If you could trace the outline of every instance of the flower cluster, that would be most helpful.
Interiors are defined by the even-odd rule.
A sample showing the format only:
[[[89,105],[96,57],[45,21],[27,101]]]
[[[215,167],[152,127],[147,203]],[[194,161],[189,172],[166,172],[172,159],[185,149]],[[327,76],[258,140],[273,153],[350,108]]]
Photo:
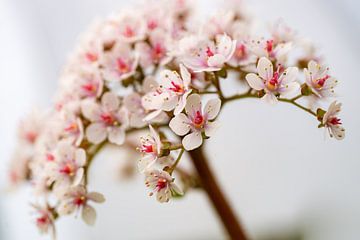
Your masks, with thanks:
[[[87,181],[88,169],[97,152],[107,143],[119,146],[126,145],[131,141],[128,136],[138,130],[149,129],[149,133],[140,139],[137,149],[139,153],[138,168],[145,177],[146,185],[159,202],[168,202],[172,197],[184,195],[188,176],[178,165],[184,153],[200,147],[209,138],[213,137],[218,125],[217,117],[223,105],[234,100],[246,98],[260,98],[271,104],[286,102],[306,111],[320,121],[319,127],[328,129],[331,138],[343,139],[345,131],[338,116],[341,104],[333,101],[328,110],[314,107],[335,96],[336,81],[314,51],[308,51],[309,47],[283,22],[279,22],[261,37],[253,34],[252,19],[247,16],[235,5],[213,16],[202,24],[195,25],[195,15],[185,0],[147,2],[144,7],[120,12],[94,24],[82,37],[77,48],[71,56],[60,77],[58,90],[52,108],[42,113],[34,112],[20,124],[19,144],[11,166],[10,177],[13,186],[25,180],[32,183],[36,197],[45,199],[45,206],[34,205],[39,215],[35,223],[43,233],[53,228],[58,217],[80,211],[86,224],[94,225],[96,213],[90,202],[101,203],[106,200],[100,193],[88,191]],[[238,89],[243,94],[229,95],[221,85],[223,80],[234,75],[244,89]],[[312,98],[312,106],[302,105],[299,100]],[[303,55],[293,54],[296,50],[303,50]],[[178,181],[174,178],[177,174],[181,175]]]

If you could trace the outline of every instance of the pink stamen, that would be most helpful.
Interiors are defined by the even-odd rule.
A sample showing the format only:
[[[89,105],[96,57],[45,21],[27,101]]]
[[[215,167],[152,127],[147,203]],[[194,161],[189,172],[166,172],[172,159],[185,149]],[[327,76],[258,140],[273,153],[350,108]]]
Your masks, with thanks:
[[[148,29],[153,30],[158,27],[158,24],[156,20],[149,20],[147,24],[148,28]]]
[[[83,196],[79,197],[78,197],[74,199],[74,204],[79,207],[80,206],[84,205],[85,203],[86,198]]]
[[[33,144],[33,142],[34,144],[37,138],[37,133],[30,131],[26,133],[25,136],[26,140],[31,143]]]
[[[74,123],[70,123],[64,130],[67,132],[77,132],[78,130],[78,126],[76,122],[72,122]]]
[[[161,191],[160,190],[165,188],[167,185],[167,180],[163,178],[159,178],[156,186],[157,191]]]
[[[152,58],[156,61],[160,60],[164,55],[165,54],[165,50],[164,49],[160,43],[159,43],[155,44],[155,45],[152,50]]]
[[[210,48],[211,47],[207,47],[206,52],[207,56],[210,57],[214,56],[214,54]]]
[[[327,79],[331,78],[329,77],[331,76],[328,75],[324,76],[324,77],[317,80],[317,83],[318,87],[323,87]]]
[[[47,153],[46,156],[47,161],[54,161],[55,160],[55,156],[53,154],[49,153]]]
[[[90,52],[88,52],[85,54],[85,58],[86,57],[88,61],[93,62],[97,61],[98,59],[98,55]]]
[[[125,31],[124,29],[123,35],[126,37],[133,37],[135,34],[133,30],[130,26],[126,26]]]
[[[142,152],[149,153],[153,153],[154,152],[154,148],[153,145],[148,144],[150,145],[143,144],[141,150]]]
[[[329,122],[330,124],[335,125],[341,125],[342,123],[341,124],[341,119],[340,119],[336,117],[332,118],[329,120]]]
[[[97,86],[95,84],[91,83],[88,83],[81,86],[81,87],[84,91],[89,93],[91,94],[96,92],[97,90]]]
[[[101,117],[100,115],[102,121],[107,125],[113,125],[115,121],[114,117],[111,114],[107,113],[103,113],[102,115],[101,113]]]
[[[266,50],[269,54],[270,53],[273,51],[273,40],[267,40],[266,43]]]
[[[170,87],[169,90],[170,90],[177,93],[183,93],[184,91],[183,87],[181,85],[177,84],[172,81],[171,82],[171,83],[173,87]]]
[[[72,175],[73,173],[73,171],[72,166],[71,166],[68,164],[66,165],[60,169],[60,173],[67,175]]]
[[[239,44],[241,45],[237,46],[235,53],[236,60],[237,59],[242,59],[246,57],[246,48],[244,44]]]
[[[129,71],[129,67],[128,65],[123,59],[119,58],[117,60],[117,67],[119,72],[121,73],[125,73]]]
[[[204,118],[200,111],[196,111],[195,116],[193,120],[193,122],[196,127],[200,127],[203,123],[204,122]]]

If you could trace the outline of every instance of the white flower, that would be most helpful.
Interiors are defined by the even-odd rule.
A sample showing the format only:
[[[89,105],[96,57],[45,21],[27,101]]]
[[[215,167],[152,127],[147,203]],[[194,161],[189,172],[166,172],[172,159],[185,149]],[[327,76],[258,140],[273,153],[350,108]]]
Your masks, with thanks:
[[[102,94],[103,88],[103,80],[98,69],[90,68],[85,68],[87,69],[83,69],[76,74],[76,76],[73,81],[74,81],[80,97],[83,98],[94,98],[98,97]],[[71,90],[74,91],[74,89]]]
[[[245,42],[241,41],[237,41],[237,43],[235,51],[232,57],[229,61],[228,63],[229,65],[234,67],[243,66],[256,63],[257,58],[248,48],[248,47]]]
[[[134,74],[138,64],[138,57],[137,53],[132,50],[130,45],[122,42],[118,42],[111,51],[104,55],[103,60],[101,64],[103,66],[102,73],[105,80],[109,81],[118,82],[125,79],[130,77]]]
[[[86,129],[86,137],[91,143],[98,144],[103,142],[107,137],[111,143],[120,145],[124,142],[125,138],[125,130],[128,125],[128,113],[125,108],[120,108],[120,101],[116,94],[111,92],[106,92],[102,97],[100,105],[92,101],[87,101],[83,103],[82,107],[82,111],[85,117],[91,121],[91,123]]]
[[[185,149],[189,151],[199,147],[203,143],[203,139],[202,132],[208,137],[212,136],[216,127],[215,122],[210,121],[215,119],[218,114],[220,110],[221,103],[220,99],[212,99],[208,101],[204,109],[202,109],[200,95],[196,94],[193,94],[188,97],[187,102],[185,108],[186,114],[182,113],[176,116],[170,121],[169,126],[177,135],[182,136],[187,135],[183,138],[182,143]],[[191,132],[190,134],[186,135],[190,130]]]
[[[113,30],[115,37],[120,37],[121,40],[127,42],[132,43],[137,41],[142,40],[145,38],[146,28],[146,24],[142,16],[138,14],[134,11],[125,11],[127,12],[123,12],[118,16],[114,16],[110,19],[109,24],[109,25]]]
[[[314,94],[318,97],[331,97],[335,95],[334,93],[334,89],[337,84],[337,80],[329,75],[328,74],[329,67],[324,67],[312,60],[308,64],[308,68],[304,70],[305,75],[306,83],[311,89]]]
[[[86,189],[83,185],[80,185],[66,190],[61,197],[61,202],[57,210],[60,215],[68,215],[76,211],[80,211],[81,209],[82,218],[86,224],[90,225],[94,225],[96,218],[96,212],[94,208],[88,204],[90,200],[97,203],[102,203],[106,200],[102,194],[96,192],[92,192],[88,193]]]
[[[84,135],[84,131],[83,124],[80,118],[80,117],[77,116],[71,113],[65,113],[63,123],[63,127],[62,136],[71,140],[76,146],[80,145],[83,139]]]
[[[31,204],[32,206],[36,211],[36,225],[39,230],[41,234],[47,234],[50,230],[53,236],[54,236],[55,230],[54,220],[54,215],[49,206],[48,205],[44,206],[45,207],[35,204]]]
[[[276,103],[277,101],[276,95],[285,96],[290,93],[294,91],[299,89],[299,84],[295,81],[299,70],[295,67],[290,67],[283,71],[281,64],[274,73],[273,65],[269,59],[262,57],[259,61],[257,67],[258,74],[250,73],[246,75],[246,79],[251,88],[258,90],[264,90],[265,92],[263,99],[271,103]]]
[[[139,55],[140,59],[140,65],[145,69],[152,67],[157,64],[163,66],[171,61],[171,57],[167,56],[169,45],[169,37],[165,31],[159,29],[151,32],[148,43],[142,42],[137,43],[135,48]]]
[[[156,194],[157,200],[162,203],[167,202],[169,201],[173,194],[176,194],[183,195],[183,191],[174,183],[174,179],[171,177],[169,173],[164,171],[154,169],[145,172],[145,176],[146,176],[145,182],[146,186],[153,190],[150,194],[151,197],[155,192]]]
[[[265,57],[275,61],[279,64],[284,64],[286,61],[288,53],[289,53],[292,48],[292,42],[280,43],[275,43],[273,39],[267,40],[263,38],[259,38],[261,39],[253,39],[249,42],[248,46],[251,51],[256,55],[259,57]]]
[[[54,187],[58,190],[72,185],[74,186],[78,185],[82,181],[84,173],[84,167],[86,163],[86,154],[85,150],[80,148],[76,148],[69,143],[63,141],[58,144],[55,155],[47,155],[50,164],[49,168],[51,171],[49,183],[56,182]]]
[[[142,154],[142,158],[139,160],[138,165],[139,171],[142,173],[146,170],[150,168],[158,159],[161,153],[161,148],[162,144],[159,135],[151,125],[149,125],[150,133],[151,134],[144,137],[140,138],[141,144],[139,148],[138,147],[139,150]]]
[[[341,121],[337,116],[338,114],[341,110],[341,103],[337,103],[335,100],[334,102],[332,102],[328,109],[323,118],[322,123],[327,129],[329,133],[330,137],[334,137],[338,140],[342,140],[345,136],[345,129],[340,125],[342,125]]]
[[[220,36],[218,35],[215,42],[204,38],[192,36],[186,37],[180,40],[179,46],[180,50],[180,58],[184,65],[189,68],[195,72],[210,71],[217,71],[221,69],[227,61],[228,62],[231,58],[236,48],[236,41],[231,39],[230,37],[225,34]]]

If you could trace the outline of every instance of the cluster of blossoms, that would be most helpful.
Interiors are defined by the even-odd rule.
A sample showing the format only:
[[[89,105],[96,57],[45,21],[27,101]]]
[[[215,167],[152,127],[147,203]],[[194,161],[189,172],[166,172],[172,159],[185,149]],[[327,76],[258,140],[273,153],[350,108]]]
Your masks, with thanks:
[[[76,50],[71,56],[61,76],[53,107],[45,112],[34,112],[24,119],[19,128],[19,144],[11,164],[10,178],[13,185],[26,181],[31,181],[38,203],[33,205],[37,213],[36,224],[42,232],[54,231],[54,223],[60,216],[68,215],[81,210],[83,220],[88,224],[94,224],[96,213],[90,202],[101,203],[106,201],[102,194],[88,191],[87,180],[88,170],[95,155],[105,144],[124,145],[130,141],[128,136],[137,130],[149,130],[149,134],[141,138],[138,145],[139,159],[135,159],[140,172],[145,175],[145,181],[151,195],[155,194],[158,201],[167,203],[173,196],[182,196],[188,187],[184,176],[175,182],[175,175],[182,172],[178,165],[184,153],[200,147],[217,129],[217,117],[223,105],[233,100],[247,98],[260,98],[269,103],[287,102],[311,114],[320,122],[318,127],[328,129],[331,138],[344,139],[345,131],[338,116],[341,105],[333,101],[327,111],[317,107],[335,96],[336,81],[308,43],[304,43],[294,32],[282,22],[275,24],[263,38],[253,34],[252,20],[243,14],[241,6],[236,5],[211,17],[203,24],[197,24],[187,2],[182,0],[147,2],[144,7],[115,14],[91,27],[82,38]],[[243,84],[238,94],[228,96],[220,84],[229,76],[234,77]],[[302,99],[311,99],[311,106],[305,106],[298,103]],[[301,49],[302,55],[291,54]]]

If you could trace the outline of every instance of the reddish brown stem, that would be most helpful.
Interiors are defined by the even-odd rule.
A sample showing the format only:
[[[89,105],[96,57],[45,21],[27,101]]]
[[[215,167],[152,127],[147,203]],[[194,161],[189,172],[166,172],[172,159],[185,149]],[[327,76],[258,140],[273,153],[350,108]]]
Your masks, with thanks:
[[[202,148],[199,148],[189,152],[192,161],[196,169],[199,176],[199,179],[211,202],[217,213],[221,219],[223,224],[232,240],[247,240],[245,233],[241,225],[231,207],[220,188],[208,164],[208,162]]]

